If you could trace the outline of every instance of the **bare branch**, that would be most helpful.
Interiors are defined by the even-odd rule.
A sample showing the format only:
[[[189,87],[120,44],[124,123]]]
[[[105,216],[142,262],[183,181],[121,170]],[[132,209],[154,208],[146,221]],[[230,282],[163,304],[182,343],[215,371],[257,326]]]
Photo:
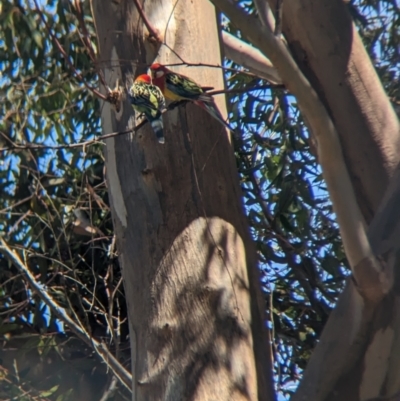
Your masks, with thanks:
[[[30,144],[19,144],[12,142],[10,138],[4,133],[0,131],[0,135],[3,135],[12,145],[8,147],[0,148],[0,152],[4,151],[17,150],[24,150],[51,149],[55,150],[60,149],[69,149],[89,146],[97,143],[101,143],[105,139],[118,136],[123,135],[130,133],[135,133],[147,123],[147,119],[143,119],[140,123],[133,128],[128,130],[110,133],[99,136],[94,139],[82,142],[72,144],[54,145]],[[167,111],[172,110],[182,104],[186,103],[188,101],[185,100],[172,103],[167,108],[162,111],[162,114],[166,113]]]
[[[102,140],[113,137],[130,133],[135,132],[145,124],[147,120],[140,122],[140,124],[134,128],[125,131],[115,132],[103,135],[91,140],[71,144],[53,145],[31,144],[32,143],[25,144],[21,144],[13,143],[13,145],[8,147],[0,148],[0,152],[8,151],[13,150],[24,150],[28,149],[30,150],[47,149],[51,149],[55,150],[60,149],[70,149],[89,146],[97,143],[101,143]]]
[[[181,58],[182,62],[165,64],[164,65],[168,67],[175,66],[184,66],[182,65],[189,67],[204,67],[221,69],[224,71],[229,71],[235,73],[241,73],[246,74],[250,76],[257,77],[257,75],[253,74],[254,73],[244,71],[236,68],[225,67],[221,65],[217,64],[201,63],[203,62],[195,63],[187,62]]]
[[[273,66],[270,60],[263,55],[259,50],[235,37],[227,32],[223,31],[222,34],[222,38],[224,46],[225,56],[233,61],[237,64],[241,65],[254,74],[275,84],[281,84],[282,81],[277,71]]]
[[[77,324],[53,298],[47,291],[45,287],[36,281],[35,277],[31,273],[29,269],[19,256],[18,253],[12,250],[2,237],[0,237],[0,249],[4,252],[6,256],[15,266],[29,284],[33,291],[37,293],[45,304],[49,307],[54,315],[70,328],[72,332],[89,346],[93,348],[107,366],[111,369],[114,374],[125,387],[131,390],[132,376],[119,362],[108,349],[106,345],[98,341],[89,335],[89,334],[82,326]]]
[[[246,74],[250,76],[258,77],[258,75],[241,69],[228,67],[223,66],[219,64],[200,63],[189,62],[177,56],[182,62],[165,63],[164,65],[167,67],[179,66],[198,67],[204,67],[222,69],[220,70],[236,73]],[[143,63],[133,63],[132,60],[120,59],[116,62],[116,60],[110,60],[103,59],[95,62],[98,64],[106,64],[110,67],[119,67],[127,64],[131,65],[133,64],[137,66],[143,66],[147,67],[150,65]],[[165,46],[169,48],[169,46],[164,43]]]
[[[31,200],[32,199],[34,195],[32,194],[27,197],[14,203],[11,205],[1,210],[0,211],[1,215],[2,214],[26,202]]]
[[[149,32],[150,36],[150,38],[153,38],[159,45],[163,42],[161,39],[159,31],[155,28],[153,26],[147,17],[140,2],[140,0],[133,0],[134,3],[138,11],[140,16],[142,19],[144,24]]]
[[[263,90],[274,88],[280,88],[284,89],[284,85],[262,85],[260,86],[256,86],[252,88],[234,89],[213,90],[207,91],[207,94],[211,95],[226,94],[237,94],[250,92],[254,91]]]
[[[262,24],[270,29],[270,31],[274,31],[275,29],[275,19],[267,1],[265,0],[253,0],[254,3],[258,13],[259,18]]]

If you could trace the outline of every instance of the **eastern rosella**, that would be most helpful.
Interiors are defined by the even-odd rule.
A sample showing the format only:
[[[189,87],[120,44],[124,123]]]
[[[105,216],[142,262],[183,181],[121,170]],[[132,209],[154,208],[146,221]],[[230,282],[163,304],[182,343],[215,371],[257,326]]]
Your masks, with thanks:
[[[153,63],[150,68],[153,83],[159,87],[166,98],[173,101],[188,100],[193,102],[200,107],[204,109],[212,116],[231,131],[233,130],[226,122],[219,111],[212,96],[204,92],[203,88],[190,78],[172,71],[166,67],[158,63]]]
[[[165,142],[163,130],[162,110],[163,110],[165,103],[164,97],[159,87],[152,84],[151,77],[145,73],[137,77],[132,85],[128,90],[130,101],[134,109],[140,113],[143,113],[151,125],[160,143],[164,143]]]

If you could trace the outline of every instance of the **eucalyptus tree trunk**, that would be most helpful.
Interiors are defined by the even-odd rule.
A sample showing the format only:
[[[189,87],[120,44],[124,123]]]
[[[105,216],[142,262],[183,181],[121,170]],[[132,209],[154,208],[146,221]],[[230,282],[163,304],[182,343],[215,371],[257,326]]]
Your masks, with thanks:
[[[240,190],[231,143],[225,129],[195,105],[188,103],[164,114],[166,145],[159,145],[148,123],[136,133],[108,139],[106,143],[106,168],[113,218],[129,311],[134,400],[273,400],[269,336],[265,329],[264,306],[261,296],[255,257],[242,207]],[[118,79],[123,85],[128,75],[142,74],[155,59],[164,64],[180,62],[180,58],[191,63],[221,64],[216,14],[212,5],[206,0],[178,2],[168,0],[144,2],[144,12],[156,32],[167,45],[159,46],[146,29],[133,1],[108,2],[91,0],[98,38],[101,68],[108,86],[113,87]],[[127,130],[134,125],[133,110],[125,98],[119,113],[115,112],[108,103],[102,105],[102,121],[104,133]],[[203,85],[219,88],[224,87],[221,69],[170,67],[192,77]],[[220,98],[217,105],[225,112],[224,99]]]
[[[396,183],[399,179],[399,173],[394,177],[400,158],[400,146],[399,123],[355,28],[345,2],[341,0],[293,0],[283,3],[283,32],[294,57],[329,112],[337,130],[358,203],[366,222],[370,224],[368,235],[373,252],[383,266],[382,274],[387,274],[389,292],[377,303],[368,301],[353,280],[349,281],[325,328],[319,344],[311,358],[294,400],[332,401],[337,400],[355,401],[362,400],[397,400],[400,393],[399,369],[400,363],[400,298],[399,293],[400,277],[396,272],[400,265],[398,254],[399,243],[398,236],[400,198]],[[272,8],[276,0],[269,0]]]

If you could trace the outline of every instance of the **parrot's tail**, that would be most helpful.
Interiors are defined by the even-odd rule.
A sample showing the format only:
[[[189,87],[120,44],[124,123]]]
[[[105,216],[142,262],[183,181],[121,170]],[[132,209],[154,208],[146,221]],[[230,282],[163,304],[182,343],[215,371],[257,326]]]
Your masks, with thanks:
[[[214,101],[212,96],[206,93],[203,93],[199,95],[195,98],[202,102],[207,103],[213,103]]]
[[[163,124],[162,117],[158,118],[160,119],[156,119],[150,122],[153,130],[157,137],[159,143],[164,144],[165,142],[164,134],[163,129]]]
[[[198,101],[194,102],[200,107],[206,110],[209,114],[223,125],[230,131],[234,132],[234,129],[225,121],[218,108],[213,99],[211,97],[211,101],[209,98],[208,101]]]

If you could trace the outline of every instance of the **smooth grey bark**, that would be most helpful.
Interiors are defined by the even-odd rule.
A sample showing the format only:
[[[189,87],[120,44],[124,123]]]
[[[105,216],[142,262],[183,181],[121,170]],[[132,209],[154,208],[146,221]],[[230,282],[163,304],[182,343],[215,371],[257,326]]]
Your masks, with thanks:
[[[283,31],[293,55],[301,69],[317,92],[329,112],[338,131],[359,204],[367,223],[371,221],[380,203],[399,160],[400,150],[400,134],[398,120],[367,53],[356,30],[345,2],[341,0],[294,0],[283,4]],[[270,0],[271,5],[275,2]]]
[[[269,60],[257,49],[239,39],[225,31],[221,32],[224,48],[224,53],[225,57],[246,68],[254,74],[275,84],[281,84],[282,82],[277,71]]]
[[[368,234],[375,257],[379,259],[392,290],[377,304],[367,302],[363,295],[363,290],[350,280],[332,313],[293,400],[350,400],[389,399],[400,392],[398,377],[400,335],[399,328],[399,277],[395,272],[399,263],[397,254],[399,245],[395,235],[397,224],[394,189],[382,200],[400,158],[400,141],[398,120],[393,110],[353,24],[344,2],[328,0],[309,1],[295,0],[290,3],[284,2],[283,19],[283,32],[297,62],[324,103],[332,117],[340,137],[345,158],[360,207],[367,223],[372,221]],[[395,177],[392,187],[396,186]]]
[[[261,296],[254,250],[242,208],[240,189],[231,145],[226,131],[208,115],[194,105],[186,105],[164,114],[166,145],[159,145],[148,125],[135,134],[109,139],[106,144],[107,178],[129,312],[134,400],[274,400],[271,374],[271,360],[269,338],[264,323],[264,304]],[[159,61],[166,64],[176,61],[176,53],[186,61],[221,64],[215,11],[207,1],[185,2],[159,1],[145,2],[144,12],[174,53],[162,45],[160,49],[144,28],[132,1],[108,2],[93,0],[92,5],[100,50],[100,63],[109,86],[113,87],[117,79],[123,83],[127,75],[143,73],[159,53]],[[132,106],[125,100],[119,113],[115,113],[108,104],[102,105],[103,132],[124,131],[133,124]],[[222,72],[215,69],[179,69],[204,85],[222,86]]]

